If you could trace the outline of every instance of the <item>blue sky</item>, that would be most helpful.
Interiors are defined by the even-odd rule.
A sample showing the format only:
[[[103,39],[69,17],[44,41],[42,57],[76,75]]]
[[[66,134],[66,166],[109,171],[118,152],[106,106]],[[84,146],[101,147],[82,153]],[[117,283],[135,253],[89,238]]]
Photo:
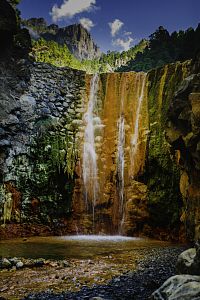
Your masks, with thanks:
[[[165,27],[170,32],[182,29],[184,30],[190,27],[196,27],[200,21],[200,0],[21,0],[19,7],[23,18],[38,17],[44,17],[49,24],[55,23],[62,27],[75,23],[81,22],[85,27],[89,29],[95,41],[100,47],[102,51],[113,50],[122,50],[127,49],[135,44],[142,38],[146,38],[152,33],[161,25]]]

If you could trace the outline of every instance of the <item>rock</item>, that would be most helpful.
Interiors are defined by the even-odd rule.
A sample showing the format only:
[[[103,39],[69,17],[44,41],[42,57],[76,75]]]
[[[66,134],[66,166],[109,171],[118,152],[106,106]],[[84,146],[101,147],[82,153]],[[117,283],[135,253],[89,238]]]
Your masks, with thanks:
[[[37,260],[34,262],[34,266],[37,267],[43,267],[45,263],[43,259],[39,260]]]
[[[194,248],[190,248],[192,249],[189,249],[180,254],[178,258],[176,267],[179,274],[189,274],[198,275],[193,273],[192,266],[194,263],[194,259],[196,255],[196,249]]]
[[[12,143],[8,140],[4,139],[2,140],[0,140],[0,147],[10,146],[11,144]]]
[[[177,275],[170,278],[157,290],[153,293],[151,299],[154,300],[200,300],[200,276],[182,275]]]
[[[70,263],[69,262],[64,260],[64,261],[61,262],[61,266],[66,267],[70,267]]]
[[[93,297],[88,300],[106,300],[104,298],[97,296],[98,297]]]
[[[19,120],[16,115],[10,114],[7,119],[2,120],[2,124],[5,126],[7,126],[19,124]]]
[[[11,258],[10,261],[11,262],[13,266],[17,266],[16,265],[19,261],[19,259],[15,257],[13,258]]]
[[[24,263],[22,261],[18,261],[20,262],[17,262],[16,267],[18,269],[20,269],[24,267]]]
[[[35,98],[31,97],[33,96],[27,95],[22,95],[20,98],[21,106],[21,108],[24,112],[25,111],[26,114],[31,115],[33,114],[36,106],[36,103]]]
[[[12,266],[11,262],[7,259],[6,258],[2,258],[4,259],[0,260],[0,269],[11,268]]]
[[[42,116],[44,117],[50,115],[51,113],[50,109],[46,107],[47,108],[42,108],[41,111],[40,111]]]

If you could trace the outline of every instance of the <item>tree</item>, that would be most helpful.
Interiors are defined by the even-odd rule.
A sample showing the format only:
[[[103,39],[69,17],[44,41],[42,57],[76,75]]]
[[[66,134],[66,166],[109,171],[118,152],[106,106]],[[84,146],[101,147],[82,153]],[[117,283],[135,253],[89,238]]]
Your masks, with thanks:
[[[21,0],[8,0],[8,1],[10,4],[15,6],[19,4]]]

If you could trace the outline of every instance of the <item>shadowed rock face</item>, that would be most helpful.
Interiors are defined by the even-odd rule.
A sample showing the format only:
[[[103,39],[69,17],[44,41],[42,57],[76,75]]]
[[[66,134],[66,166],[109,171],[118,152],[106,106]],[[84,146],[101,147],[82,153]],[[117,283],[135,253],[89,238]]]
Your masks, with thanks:
[[[188,239],[199,239],[200,235],[200,230],[199,226],[200,218],[200,150],[199,146],[200,144],[200,80],[199,65],[197,62],[194,69],[196,73],[191,75],[184,80],[175,94],[168,113],[168,119],[166,133],[167,140],[176,151],[178,163],[181,169],[180,189],[183,197],[185,210],[182,215],[182,221],[184,221],[187,233]]]
[[[0,61],[2,62],[6,60],[9,60],[12,56],[16,59],[23,58],[27,57],[29,50],[30,52],[31,46],[31,41],[30,36],[27,30],[25,29],[21,29],[19,25],[19,21],[17,20],[16,13],[12,6],[5,0],[2,0],[0,4],[0,40],[1,44],[0,51]]]
[[[0,52],[0,57],[5,56],[7,51],[8,52],[12,50],[11,49],[13,45],[13,37],[15,33],[16,35],[17,30],[18,30],[16,17],[14,9],[10,6],[6,0],[2,0],[0,3],[0,39],[1,43]]]

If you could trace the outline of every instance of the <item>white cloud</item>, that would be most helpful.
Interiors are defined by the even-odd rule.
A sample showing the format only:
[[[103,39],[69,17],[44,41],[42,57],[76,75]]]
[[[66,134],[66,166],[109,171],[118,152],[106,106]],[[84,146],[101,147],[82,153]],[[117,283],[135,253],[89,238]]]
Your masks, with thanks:
[[[82,18],[80,19],[79,20],[79,21],[82,26],[89,31],[91,30],[91,28],[95,26],[93,22],[93,21],[88,18]]]
[[[111,35],[114,37],[119,31],[124,24],[123,22],[118,19],[116,19],[112,22],[108,23],[111,29]]]
[[[85,11],[90,11],[94,9],[95,8],[96,0],[63,0],[63,2],[59,8],[56,3],[55,5],[53,5],[51,13],[53,22],[56,22],[64,18],[71,18],[77,14],[81,13]]]
[[[113,41],[113,45],[116,46],[118,46],[122,48],[122,50],[126,51],[130,48],[133,41],[133,38],[129,37],[127,38],[129,39],[124,40],[126,39],[123,39],[119,38]]]

